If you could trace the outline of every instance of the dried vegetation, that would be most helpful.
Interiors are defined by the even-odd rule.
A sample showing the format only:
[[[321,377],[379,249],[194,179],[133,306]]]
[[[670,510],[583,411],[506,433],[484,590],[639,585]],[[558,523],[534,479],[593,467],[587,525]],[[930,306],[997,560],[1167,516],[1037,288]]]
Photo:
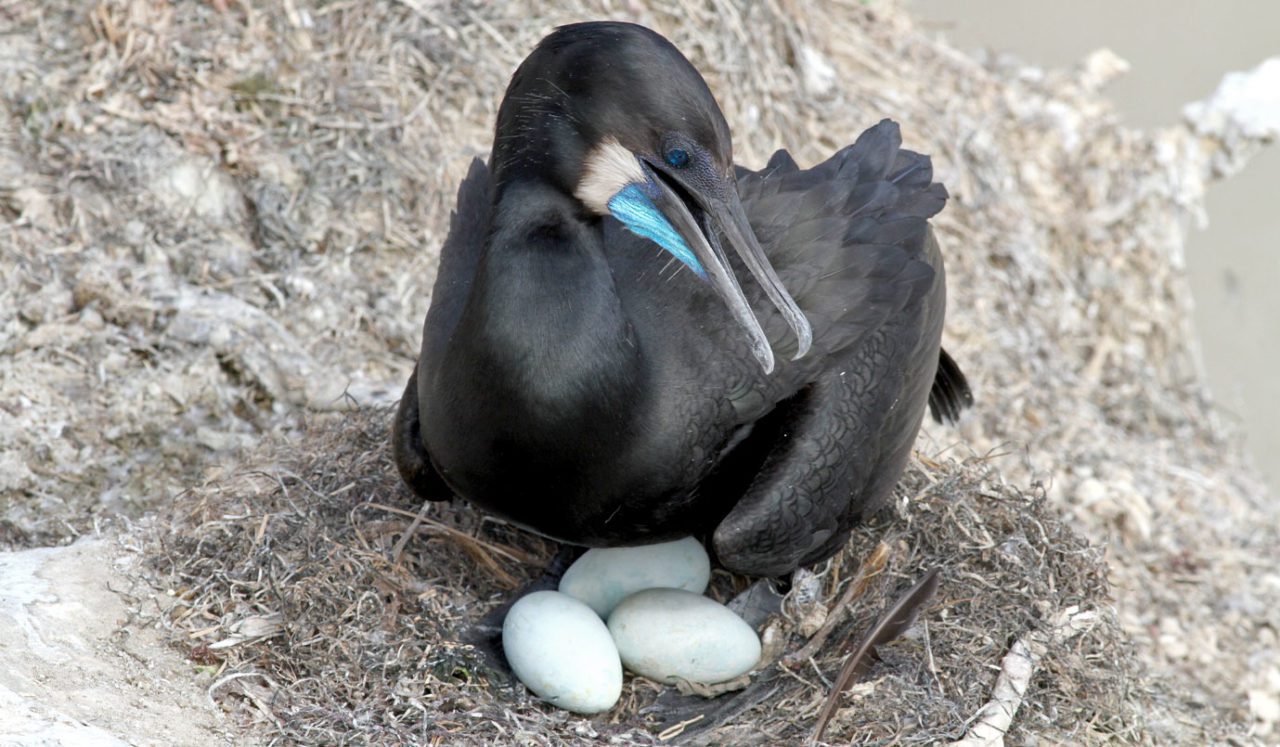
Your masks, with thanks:
[[[1183,126],[1149,134],[1123,128],[1096,91],[1118,68],[1103,54],[1068,72],[1033,71],[1001,58],[977,62],[920,33],[894,4],[787,2],[562,3],[268,2],[0,0],[0,544],[50,544],[156,511],[154,578],[179,594],[169,622],[224,706],[261,733],[303,743],[501,741],[657,741],[656,687],[636,680],[610,718],[591,723],[535,704],[491,672],[455,635],[536,569],[552,548],[460,506],[438,506],[402,545],[416,508],[396,484],[385,456],[385,413],[410,369],[455,186],[472,157],[487,153],[496,105],[510,72],[533,43],[557,23],[604,16],[639,21],[666,33],[706,74],[736,134],[736,158],[750,166],[785,146],[804,164],[820,159],[884,116],[901,122],[909,147],[930,154],[954,198],[939,220],[952,295],[947,342],[973,379],[980,403],[957,431],[928,428],[894,514],[864,530],[817,576],[818,602],[791,599],[790,647],[844,594],[864,558],[884,556],[884,565],[810,664],[778,671],[763,700],[706,732],[687,725],[682,740],[785,742],[804,735],[838,666],[839,648],[926,568],[943,565],[943,586],[916,638],[890,646],[869,680],[855,686],[827,734],[832,741],[925,743],[961,736],[989,697],[1008,650],[1074,606],[1095,615],[1087,632],[1050,640],[1014,726],[1014,741],[1156,743],[1274,739],[1280,726],[1279,509],[1265,497],[1205,395],[1191,342],[1180,246],[1209,174],[1204,140]],[[1107,599],[1099,551],[1104,547],[1115,599]]]
[[[388,411],[373,409],[308,430],[305,453],[289,441],[190,492],[173,524],[161,531],[153,568],[172,583],[178,600],[168,617],[206,667],[218,696],[244,720],[298,743],[377,742],[554,744],[593,738],[643,744],[675,740],[692,743],[795,744],[806,738],[840,668],[841,654],[899,593],[929,568],[942,567],[942,590],[925,612],[916,635],[881,649],[884,658],[847,696],[825,735],[832,743],[879,744],[892,741],[925,744],[959,738],[988,699],[1009,645],[1032,631],[1050,628],[1065,610],[1090,613],[1080,635],[1050,645],[1015,724],[1015,736],[1069,743],[1111,740],[1137,744],[1150,737],[1148,687],[1109,607],[1102,555],[1054,517],[1043,499],[1024,496],[998,481],[983,464],[923,463],[910,472],[893,515],[859,530],[844,552],[793,587],[768,634],[775,661],[746,691],[710,701],[682,697],[642,678],[630,678],[618,707],[592,723],[537,703],[472,648],[458,643],[479,617],[537,574],[554,551],[552,544],[457,504],[433,504],[417,523],[418,505],[397,482],[387,448]],[[727,602],[749,582],[718,571],[712,593]],[[806,651],[802,644],[820,630],[826,642]]]

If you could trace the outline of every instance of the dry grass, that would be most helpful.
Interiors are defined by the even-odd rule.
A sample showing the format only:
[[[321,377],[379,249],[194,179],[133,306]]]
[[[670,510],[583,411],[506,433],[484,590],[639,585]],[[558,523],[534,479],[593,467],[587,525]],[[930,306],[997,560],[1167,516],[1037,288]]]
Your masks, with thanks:
[[[959,736],[984,703],[1011,642],[1045,626],[1069,606],[1095,611],[1102,617],[1089,633],[1049,652],[1046,667],[1033,681],[1013,736],[1064,743],[1152,741],[1150,694],[1109,607],[1102,555],[1050,514],[1043,499],[1028,498],[1004,485],[982,463],[921,465],[908,474],[894,515],[858,531],[845,551],[817,570],[818,599],[803,604],[796,586],[774,626],[793,658],[804,642],[802,614],[824,616],[857,578],[860,563],[874,558],[870,576],[817,653],[767,670],[746,696],[756,704],[709,729],[669,727],[683,718],[663,709],[649,712],[663,688],[642,679],[631,679],[614,711],[590,722],[536,702],[461,640],[467,627],[540,570],[554,550],[549,543],[459,505],[434,504],[396,563],[396,552],[419,507],[399,484],[388,457],[387,411],[370,410],[308,430],[301,452],[293,440],[277,442],[269,452],[191,492],[174,524],[160,530],[153,568],[173,584],[179,601],[168,614],[190,656],[207,667],[217,695],[241,719],[297,744],[452,742],[552,745],[599,734],[645,745],[662,733],[696,743],[793,743],[806,737],[838,671],[842,644],[867,627],[894,596],[930,567],[943,568],[942,590],[924,614],[918,635],[883,649],[883,661],[847,698],[826,735],[835,744],[930,744]],[[712,591],[726,601],[748,581],[719,573]]]
[[[604,17],[633,19],[663,31],[705,72],[735,131],[738,160],[756,166],[777,146],[813,163],[885,115],[901,121],[909,147],[930,154],[954,198],[937,222],[948,261],[951,306],[946,341],[974,381],[980,402],[958,432],[929,428],[919,446],[926,455],[996,455],[983,465],[914,472],[967,491],[992,474],[1045,500],[1028,502],[1000,486],[1008,505],[974,494],[953,504],[1002,527],[1024,526],[1000,507],[1016,506],[1048,529],[1057,515],[1106,552],[1120,625],[1166,693],[1145,727],[1125,706],[1148,696],[1139,677],[1126,698],[1098,670],[1103,658],[1127,673],[1123,642],[1107,626],[1047,660],[1019,734],[1071,741],[1117,732],[1125,739],[1275,739],[1280,698],[1279,507],[1265,496],[1203,390],[1189,331],[1190,296],[1181,267],[1182,237],[1201,200],[1206,171],[1199,138],[1181,126],[1150,134],[1122,128],[1096,90],[1106,78],[1105,57],[1075,71],[1042,73],[999,59],[978,63],[919,33],[892,3],[700,0],[446,5],[409,0],[235,2],[0,0],[0,545],[52,544],[170,507],[194,523],[170,522],[170,567],[205,597],[187,600],[215,626],[319,605],[304,636],[270,638],[305,651],[367,652],[362,636],[399,635],[357,624],[404,593],[451,596],[430,570],[408,571],[432,547],[467,589],[439,621],[442,628],[492,601],[531,568],[494,550],[503,546],[544,558],[547,549],[462,511],[434,517],[450,530],[420,537],[397,566],[381,544],[403,529],[404,516],[360,501],[413,510],[370,462],[352,462],[351,444],[309,440],[307,425],[328,411],[392,403],[410,369],[455,186],[471,157],[487,153],[497,99],[525,50],[558,22]],[[452,728],[483,722],[467,713],[537,713],[535,721],[495,721],[509,736],[565,717],[493,700],[485,686],[411,668],[467,654],[445,645],[431,618],[393,617],[434,653],[394,655],[410,682],[399,711],[360,688],[369,666],[320,680],[305,661],[273,661],[306,677],[242,676],[219,685],[215,695],[255,686],[253,706],[279,735],[327,720],[357,729],[392,728],[433,681],[449,704],[418,716]],[[1001,597],[989,613],[1010,616],[1071,593],[1099,605],[1091,559],[1078,566],[1028,568],[1029,597]],[[915,531],[929,515],[913,508],[872,532],[904,533],[891,576],[897,589],[923,567],[909,562],[931,540],[966,547],[956,534]],[[241,537],[250,495],[271,503],[282,479],[297,507],[273,504],[259,542],[299,543],[282,562]],[[318,490],[264,468],[266,484],[246,484],[236,465],[261,463],[266,433],[294,447],[282,465]],[[350,582],[359,604],[320,594],[285,603],[289,568],[333,584]],[[938,689],[960,724],[986,692]],[[247,643],[218,656],[238,663],[221,677],[261,671]],[[787,705],[804,714],[807,673],[788,675]],[[328,462],[373,481],[334,497],[353,478],[319,477]],[[1010,641],[993,639],[971,671],[981,675]],[[968,579],[949,571],[943,591],[953,600]],[[896,677],[920,660],[905,643]],[[834,734],[853,738],[852,714],[843,713]],[[915,709],[899,707],[887,723],[910,722]],[[278,584],[272,598],[245,583]],[[271,630],[271,617],[249,624],[249,632]],[[230,483],[204,483],[211,468]]]

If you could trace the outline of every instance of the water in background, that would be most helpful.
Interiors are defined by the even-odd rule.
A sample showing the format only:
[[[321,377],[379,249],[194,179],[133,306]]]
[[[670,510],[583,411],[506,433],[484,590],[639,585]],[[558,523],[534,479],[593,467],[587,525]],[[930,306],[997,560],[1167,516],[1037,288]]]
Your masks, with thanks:
[[[1023,0],[909,0],[908,5],[924,30],[936,30],[961,49],[985,48],[1010,52],[1029,63],[1045,67],[1065,67],[1079,61],[1095,48],[1108,47],[1132,64],[1130,72],[1107,88],[1127,123],[1140,127],[1160,127],[1179,121],[1183,104],[1209,96],[1225,72],[1252,69],[1269,56],[1280,56],[1280,4],[1271,0],[1125,0],[1078,0],[1072,3],[1027,2]],[[1280,325],[1280,146],[1273,145],[1255,158],[1244,171],[1210,189],[1206,200],[1210,226],[1191,235],[1186,256],[1196,308],[1195,320],[1210,384],[1221,407],[1243,425],[1254,459],[1276,495],[1280,495]]]

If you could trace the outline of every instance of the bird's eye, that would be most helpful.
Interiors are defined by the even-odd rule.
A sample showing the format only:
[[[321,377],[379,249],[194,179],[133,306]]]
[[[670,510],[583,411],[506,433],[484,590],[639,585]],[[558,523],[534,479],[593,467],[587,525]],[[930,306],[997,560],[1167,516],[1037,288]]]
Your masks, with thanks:
[[[665,160],[671,166],[677,168],[682,168],[688,165],[689,161],[689,155],[686,150],[679,148],[673,148],[666,153]]]

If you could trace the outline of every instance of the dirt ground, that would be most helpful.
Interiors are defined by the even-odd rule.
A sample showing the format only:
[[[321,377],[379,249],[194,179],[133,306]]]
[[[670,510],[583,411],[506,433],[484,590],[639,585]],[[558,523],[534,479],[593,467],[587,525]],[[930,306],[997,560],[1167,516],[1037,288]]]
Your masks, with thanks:
[[[727,113],[739,162],[757,167],[777,146],[812,164],[885,116],[901,122],[908,147],[930,154],[953,199],[936,223],[948,264],[950,308],[945,342],[973,381],[979,402],[957,430],[928,426],[920,441],[916,480],[980,470],[1003,489],[1045,497],[1047,510],[1106,554],[1118,628],[1157,688],[1167,724],[1129,739],[1280,743],[1280,507],[1264,491],[1207,394],[1191,328],[1182,246],[1208,181],[1235,169],[1253,146],[1237,132],[1180,125],[1149,132],[1122,128],[1098,91],[1123,65],[1102,53],[1069,70],[1043,72],[1004,58],[973,60],[918,32],[893,3],[569,2],[550,10],[536,3],[318,2],[0,1],[0,546],[11,550],[62,545],[85,536],[156,537],[141,552],[162,558],[176,546],[207,562],[194,538],[250,520],[269,530],[264,516],[210,514],[208,497],[242,468],[275,475],[353,449],[316,436],[316,427],[365,422],[396,399],[412,365],[453,194],[470,158],[488,153],[495,107],[511,71],[536,40],[560,22],[603,17],[631,19],[663,31],[704,73]],[[489,543],[488,528],[451,513],[437,520]],[[210,627],[249,619],[228,594]],[[594,739],[579,724],[557,723],[555,739]],[[1068,741],[1046,715],[1045,742]],[[282,728],[265,719],[237,721],[247,729]],[[832,601],[842,588],[827,574]]]
[[[31,549],[0,555],[0,636],[6,643],[0,647],[0,743],[8,745],[209,745],[244,741],[192,675],[191,663],[173,652],[171,639],[153,623],[172,602],[143,584],[133,582],[142,554],[121,548],[111,539],[86,537],[69,546]]]

